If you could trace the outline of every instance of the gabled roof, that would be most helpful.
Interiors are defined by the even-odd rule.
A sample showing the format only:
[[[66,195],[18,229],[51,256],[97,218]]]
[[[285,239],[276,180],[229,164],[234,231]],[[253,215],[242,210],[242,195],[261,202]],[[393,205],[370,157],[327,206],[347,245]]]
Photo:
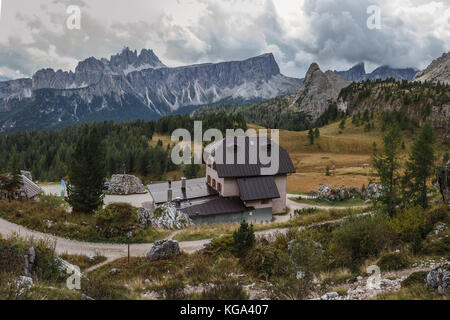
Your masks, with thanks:
[[[200,216],[208,216],[215,215],[226,214],[239,213],[248,210],[240,199],[236,197],[226,198],[221,197],[216,199],[208,201],[202,204],[191,206],[180,210],[191,217]]]
[[[270,140],[265,137],[247,137],[228,137],[205,148],[205,151],[215,157],[220,155],[220,148],[222,149],[223,159],[222,163],[216,160],[216,169],[220,178],[230,178],[247,177],[262,176],[261,169],[265,167],[270,167],[270,165],[263,165],[260,158],[261,150],[266,150],[268,143],[273,151],[277,146],[279,149],[279,167],[276,175],[294,173],[295,169],[293,164],[287,151]],[[233,164],[227,164],[226,156],[227,152],[234,155],[234,159]],[[239,157],[245,157],[239,163]],[[252,161],[250,155],[257,161]]]
[[[41,193],[42,192],[43,192],[41,188],[36,184],[24,175],[22,175],[23,183],[23,188],[27,196],[27,198],[31,199],[35,197]]]
[[[259,176],[261,177],[239,178],[238,177],[237,182],[239,187],[241,200],[245,201],[249,201],[269,199],[280,198],[280,194],[279,193],[273,176]]]
[[[218,193],[212,188],[206,184],[205,178],[200,178],[196,179],[190,179],[186,180],[186,189],[182,190],[181,181],[175,181],[171,182],[172,196],[172,200],[179,198],[182,200],[189,200],[212,196],[216,195]],[[168,201],[168,182],[164,182],[166,183],[151,184],[147,186],[155,204],[159,204],[164,203]]]

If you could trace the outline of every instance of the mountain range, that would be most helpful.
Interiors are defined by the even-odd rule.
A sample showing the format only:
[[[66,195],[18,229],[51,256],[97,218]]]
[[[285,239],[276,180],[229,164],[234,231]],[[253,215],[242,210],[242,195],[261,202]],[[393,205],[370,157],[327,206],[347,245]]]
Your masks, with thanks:
[[[43,69],[38,71],[30,78],[0,82],[0,133],[11,130],[41,128],[56,128],[67,124],[97,120],[115,120],[154,119],[177,112],[184,108],[227,101],[239,102],[267,99],[296,92],[300,86],[301,80],[282,75],[273,55],[269,53],[241,61],[202,64],[172,68],[165,66],[152,51],[144,49],[139,53],[126,48],[121,53],[113,56],[109,59],[98,59],[91,57],[79,63],[74,72],[56,71],[52,69]]]
[[[240,61],[201,64],[171,68],[166,66],[155,54],[152,50],[144,49],[139,52],[124,48],[121,52],[108,58],[99,59],[92,57],[78,63],[75,72],[49,69],[41,69],[30,78],[5,81],[0,81],[0,133],[22,130],[43,129],[53,129],[76,123],[111,120],[119,121],[150,120],[177,113],[187,113],[202,105],[256,102],[282,96],[283,105],[308,115],[315,121],[328,107],[330,101],[336,102],[340,91],[351,83],[367,80],[394,78],[396,80],[439,81],[444,82],[449,80],[449,52],[436,60],[425,70],[419,73],[414,69],[396,69],[385,66],[379,67],[370,73],[366,73],[364,63],[360,63],[346,71],[330,71],[322,72],[316,63],[312,64],[303,80],[282,75],[274,56],[270,53]]]
[[[365,64],[362,62],[345,71],[333,71],[337,74],[344,78],[345,80],[355,82],[359,82],[367,80],[385,80],[389,78],[394,78],[396,81],[403,80],[411,81],[418,72],[418,70],[411,68],[398,69],[387,66],[380,66],[370,73],[366,73]]]

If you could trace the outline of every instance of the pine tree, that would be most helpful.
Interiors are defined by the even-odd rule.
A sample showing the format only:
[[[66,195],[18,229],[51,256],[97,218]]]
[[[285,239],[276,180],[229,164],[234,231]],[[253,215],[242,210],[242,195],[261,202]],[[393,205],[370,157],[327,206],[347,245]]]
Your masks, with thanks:
[[[236,256],[241,257],[247,253],[255,244],[255,237],[253,225],[249,225],[246,221],[243,221],[240,226],[238,230],[233,232],[234,246],[234,252]]]
[[[315,133],[314,131],[315,138],[319,138],[320,136],[320,132],[319,128],[316,127],[315,129]]]
[[[398,156],[398,152],[402,138],[400,129],[395,122],[387,128],[387,132],[383,138],[383,154],[374,153],[373,160],[373,165],[376,171],[375,175],[379,178],[383,190],[383,194],[380,200],[385,206],[387,211],[391,217],[394,215],[396,206],[399,202],[399,196],[398,191],[400,179],[399,170],[400,166]]]
[[[339,128],[342,130],[346,129],[345,128],[346,120],[347,119],[343,118],[340,123]]]
[[[309,131],[308,136],[309,137],[310,145],[313,145],[314,143],[314,133],[312,129],[312,127]]]
[[[92,213],[103,205],[103,188],[104,180],[106,175],[105,170],[105,148],[97,131],[94,127],[88,135],[81,137],[75,149],[69,169],[69,183],[67,187],[68,195],[67,201],[72,207],[75,212]]]
[[[411,148],[411,152],[406,166],[407,170],[405,182],[407,185],[406,190],[410,190],[405,195],[416,204],[420,205],[424,208],[428,207],[427,187],[427,183],[434,174],[435,170],[434,161],[435,163],[435,155],[434,142],[435,138],[433,128],[430,122],[428,120],[423,126],[415,140]]]

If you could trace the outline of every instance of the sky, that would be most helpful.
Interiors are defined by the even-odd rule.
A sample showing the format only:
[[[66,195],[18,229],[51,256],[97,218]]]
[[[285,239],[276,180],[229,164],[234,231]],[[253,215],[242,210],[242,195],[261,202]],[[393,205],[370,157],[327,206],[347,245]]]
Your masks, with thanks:
[[[288,76],[303,78],[311,62],[317,62],[323,70],[345,70],[360,62],[365,62],[368,72],[381,65],[400,68],[409,67],[423,69],[434,59],[450,50],[450,0],[219,0],[9,0],[0,0],[0,77],[16,78],[29,77],[41,68],[74,70],[78,62],[92,56],[98,58],[107,57],[119,52],[126,46],[139,51],[143,48],[152,49],[162,62],[171,67],[201,63],[240,60],[270,52],[274,54],[282,73]],[[80,10],[80,29],[68,28],[67,21],[74,21],[67,11],[69,6],[77,6]],[[375,5],[379,10],[379,19],[372,20],[373,11],[368,12],[368,8]],[[368,27],[368,20],[378,22],[377,28]]]

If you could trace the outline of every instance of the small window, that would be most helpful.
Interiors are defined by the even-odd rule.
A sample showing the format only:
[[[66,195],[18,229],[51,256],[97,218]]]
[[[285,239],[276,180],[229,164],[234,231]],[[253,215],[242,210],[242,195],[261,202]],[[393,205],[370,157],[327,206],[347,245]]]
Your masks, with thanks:
[[[217,189],[219,193],[222,193],[222,184],[221,183],[217,183]]]
[[[207,183],[210,184],[211,184],[211,176],[208,175],[207,179]]]
[[[263,201],[262,199],[262,204],[269,204],[270,203],[270,199],[264,199]]]
[[[216,181],[214,178],[212,181],[212,186],[215,190],[216,186]]]
[[[215,161],[213,164],[213,170],[217,170]]]

